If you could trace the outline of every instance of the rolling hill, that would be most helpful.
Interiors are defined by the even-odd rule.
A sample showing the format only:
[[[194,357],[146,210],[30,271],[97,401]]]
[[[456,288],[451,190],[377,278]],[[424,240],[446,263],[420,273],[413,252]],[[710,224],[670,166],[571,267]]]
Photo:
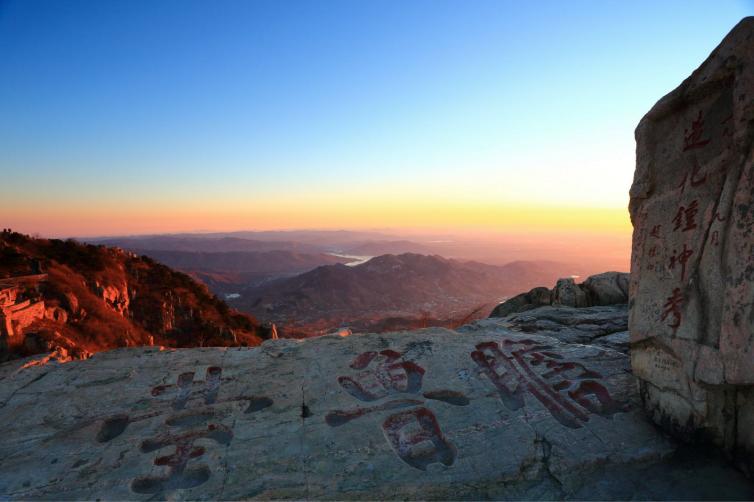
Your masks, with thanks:
[[[440,325],[486,316],[490,309],[506,297],[540,284],[550,284],[558,277],[569,273],[569,265],[550,262],[515,262],[502,266],[493,266],[475,262],[466,262],[433,256],[406,253],[399,255],[382,255],[358,266],[350,267],[340,264],[319,267],[296,277],[277,280],[243,290],[240,297],[229,301],[238,309],[252,314],[263,320],[277,323],[295,329],[319,333],[345,326],[360,330],[383,330],[427,324]]]
[[[256,252],[201,252],[154,250],[139,250],[134,251],[154,259],[159,262],[188,274],[204,283],[216,294],[233,294],[247,287],[257,285],[272,279],[291,276],[306,272],[320,266],[342,263],[349,263],[350,259],[323,253],[301,253],[283,250]]]

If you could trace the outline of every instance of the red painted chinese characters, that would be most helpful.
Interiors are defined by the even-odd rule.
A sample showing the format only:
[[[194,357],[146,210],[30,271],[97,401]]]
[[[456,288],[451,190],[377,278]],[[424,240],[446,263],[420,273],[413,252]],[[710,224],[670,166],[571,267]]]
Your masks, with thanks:
[[[412,361],[404,359],[401,353],[391,350],[384,350],[380,352],[365,352],[356,357],[349,367],[360,372],[347,376],[340,376],[337,380],[343,389],[360,402],[377,404],[346,410],[335,410],[328,413],[325,418],[326,423],[334,428],[369,414],[401,409],[405,411],[393,412],[382,421],[382,431],[391,447],[398,457],[412,467],[425,471],[434,462],[449,466],[454,463],[456,456],[455,448],[444,436],[434,413],[426,407],[424,399],[437,400],[453,405],[466,406],[469,400],[461,393],[448,390],[429,391],[421,394],[425,369]]]
[[[703,129],[704,125],[704,122],[701,109],[696,119],[692,121],[690,129],[684,129],[684,146],[683,151],[705,147],[710,141],[709,139],[703,139],[702,137],[704,133]]]
[[[672,321],[667,325],[675,330],[681,325],[682,315],[681,309],[683,305],[684,297],[680,288],[674,288],[672,295],[668,297],[663,307],[663,312],[661,318],[662,322],[672,316]]]
[[[479,343],[470,356],[498,390],[501,401],[512,412],[525,406],[525,396],[530,395],[537,399],[560,424],[572,428],[581,428],[589,419],[589,414],[593,413],[607,417],[624,410],[624,405],[613,400],[605,387],[597,381],[601,376],[578,363],[566,361],[560,355],[550,351],[551,347],[529,340],[516,341],[507,339],[499,343],[493,342]]]
[[[99,443],[107,443],[124,433],[130,425],[165,415],[164,430],[156,436],[146,438],[140,442],[140,451],[145,454],[173,448],[154,458],[153,464],[166,468],[165,472],[139,477],[132,481],[131,490],[136,493],[157,494],[198,486],[206,482],[212,475],[208,464],[192,462],[205,454],[207,441],[222,446],[229,445],[234,435],[231,428],[221,423],[221,419],[237,410],[249,413],[259,411],[272,405],[272,400],[266,397],[247,396],[219,397],[221,384],[231,379],[222,377],[222,368],[214,366],[207,369],[204,381],[196,381],[194,372],[179,373],[175,384],[160,385],[153,388],[151,394],[155,401],[148,412],[137,415],[120,414],[103,420],[96,438]],[[202,447],[195,444],[200,439],[204,441]]]

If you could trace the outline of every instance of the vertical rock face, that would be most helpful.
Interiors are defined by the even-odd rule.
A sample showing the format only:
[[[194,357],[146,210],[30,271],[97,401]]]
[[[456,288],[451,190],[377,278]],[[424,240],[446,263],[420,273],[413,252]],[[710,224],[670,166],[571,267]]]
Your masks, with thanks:
[[[655,420],[680,435],[710,439],[734,454],[751,473],[754,468],[754,243],[754,157],[751,144],[754,137],[754,16],[742,20],[693,74],[652,108],[636,128],[637,162],[629,209],[634,227],[630,287],[631,300],[629,316],[633,369],[638,378],[644,403]]]

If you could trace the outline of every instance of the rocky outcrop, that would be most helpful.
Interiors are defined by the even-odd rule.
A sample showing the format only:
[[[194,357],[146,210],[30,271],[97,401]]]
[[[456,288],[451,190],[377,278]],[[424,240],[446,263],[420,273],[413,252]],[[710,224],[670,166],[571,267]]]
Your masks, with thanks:
[[[709,440],[727,449],[748,472],[754,472],[754,275],[754,27],[754,16],[741,21],[693,74],[651,109],[636,128],[637,160],[630,205],[631,216],[634,227],[630,291],[632,300],[629,317],[633,369],[639,380],[644,404],[656,422],[684,438]]]
[[[18,335],[22,335],[25,329],[37,321],[45,318],[50,309],[46,309],[43,301],[37,301],[31,298],[25,298],[24,289],[16,284],[23,283],[24,277],[17,277],[13,285],[0,281],[0,338],[5,339],[12,338]]]
[[[104,285],[97,281],[96,280],[94,291],[105,303],[108,307],[122,316],[127,316],[130,300],[129,293],[127,284],[114,284]]]
[[[628,302],[629,282],[629,274],[625,273],[611,272],[604,273],[591,276],[580,286],[586,292],[588,305],[607,305],[624,304]]]
[[[553,305],[566,306],[577,308],[582,308],[588,306],[586,292],[576,284],[574,278],[564,278],[558,280],[551,293],[551,302]]]
[[[507,319],[485,319],[456,331],[433,329],[411,332],[323,337],[304,341],[272,340],[257,348],[161,350],[157,348],[124,349],[96,354],[89,360],[58,364],[55,359],[16,361],[0,366],[0,420],[4,425],[0,454],[0,497],[10,499],[188,500],[193,499],[652,499],[753,498],[754,488],[740,473],[705,455],[683,456],[644,415],[630,371],[628,356],[601,343],[627,314],[624,307],[548,307]]]
[[[545,287],[536,287],[526,293],[520,294],[500,304],[493,309],[490,317],[503,317],[510,314],[524,311],[551,304],[551,290]]]
[[[0,232],[0,361],[48,351],[60,346],[71,357],[114,348],[154,344],[177,347],[259,345],[264,331],[253,318],[231,310],[203,286],[184,274],[176,272],[147,258],[117,249],[82,244],[72,241],[37,239],[9,231]],[[45,274],[35,273],[44,268]]]
[[[0,330],[0,336],[8,337],[12,337],[23,334],[24,330],[37,321],[45,318],[46,309],[43,301],[36,302],[29,300],[25,300],[18,303],[0,308],[0,326],[4,326]]]
[[[474,325],[483,325],[502,326],[515,332],[526,333],[535,333],[556,338],[566,343],[593,344],[628,354],[628,315],[627,304],[608,306],[599,306],[576,309],[559,306],[547,306],[509,315],[503,318],[493,318],[478,322]],[[460,327],[459,331],[464,332],[468,327]]]
[[[489,317],[503,317],[515,313],[521,312],[548,305],[582,308],[592,306],[598,306],[624,304],[628,303],[628,292],[629,274],[617,272],[604,272],[590,277],[581,284],[577,284],[573,278],[560,278],[552,290],[542,287],[535,288],[526,293],[518,295],[502,303],[493,309]]]

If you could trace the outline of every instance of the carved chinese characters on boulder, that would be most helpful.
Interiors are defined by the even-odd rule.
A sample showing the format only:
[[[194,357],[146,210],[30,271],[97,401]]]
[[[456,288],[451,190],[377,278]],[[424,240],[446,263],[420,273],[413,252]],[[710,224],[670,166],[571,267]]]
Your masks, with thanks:
[[[185,372],[178,375],[175,383],[154,387],[151,392],[153,402],[148,411],[138,414],[121,414],[104,419],[96,436],[98,443],[107,443],[120,436],[128,433],[133,424],[154,420],[160,420],[159,432],[155,435],[143,438],[139,445],[140,452],[153,458],[152,463],[156,466],[163,467],[163,472],[158,474],[146,474],[133,480],[131,486],[132,492],[142,494],[157,494],[196,487],[208,481],[212,473],[208,465],[200,461],[210,447],[203,445],[214,444],[219,452],[233,440],[233,431],[227,423],[232,421],[232,415],[258,412],[272,405],[272,400],[266,397],[241,395],[225,397],[221,391],[222,383],[230,380],[222,376],[222,369],[216,366],[207,368],[204,381],[196,380],[194,372]]]
[[[513,340],[507,339],[501,342],[487,342],[478,344],[470,356],[498,391],[501,401],[509,410],[514,411],[524,407],[527,399],[537,399],[559,423],[569,428],[579,428],[589,421],[589,414],[594,414],[609,417],[618,412],[624,411],[625,407],[612,399],[607,389],[599,381],[602,375],[588,369],[580,363],[564,360],[562,356],[551,351],[551,347],[531,340]]]
[[[457,406],[466,406],[469,401],[463,394],[449,390],[439,390],[422,392],[425,369],[414,362],[405,359],[401,353],[391,350],[384,350],[380,352],[366,352],[357,356],[349,367],[356,372],[337,378],[339,385],[356,400],[364,404],[348,410],[336,410],[326,414],[325,422],[332,427],[342,426],[353,420],[372,414],[379,414],[382,420],[381,429],[388,443],[396,455],[407,464],[417,469],[426,470],[429,465],[435,463],[451,466],[456,458],[456,449],[444,436],[437,418],[428,405],[428,401],[434,400]]]
[[[742,416],[743,410],[754,410],[754,404],[741,397],[729,399],[736,386],[754,386],[754,193],[754,18],[744,18],[693,74],[651,109],[636,128],[637,152],[636,170],[631,191],[630,211],[634,229],[632,249],[629,321],[634,372],[639,377],[643,400],[656,419],[680,434],[692,434],[700,428],[726,448],[753,452],[745,455],[754,458],[754,436],[744,438],[735,424],[753,423],[754,417]],[[679,363],[671,368],[654,366],[652,354],[661,352]],[[665,384],[669,381],[689,383],[671,388]]]
[[[665,151],[669,153],[668,169],[657,175],[656,183],[665,194],[660,200],[644,202],[641,209],[633,207],[635,230],[633,250],[632,271],[635,275],[651,278],[640,283],[635,295],[640,303],[633,310],[641,309],[644,313],[655,312],[640,318],[646,334],[658,332],[689,338],[703,316],[699,316],[696,302],[691,305],[688,290],[694,288],[694,283],[703,280],[701,263],[719,258],[721,235],[729,208],[725,204],[725,186],[729,174],[727,165],[730,161],[730,104],[723,99],[717,99],[708,105],[689,106],[682,119],[687,125],[674,137],[669,133],[666,140],[671,146]],[[645,294],[651,289],[653,295]],[[689,329],[684,328],[688,321]]]

